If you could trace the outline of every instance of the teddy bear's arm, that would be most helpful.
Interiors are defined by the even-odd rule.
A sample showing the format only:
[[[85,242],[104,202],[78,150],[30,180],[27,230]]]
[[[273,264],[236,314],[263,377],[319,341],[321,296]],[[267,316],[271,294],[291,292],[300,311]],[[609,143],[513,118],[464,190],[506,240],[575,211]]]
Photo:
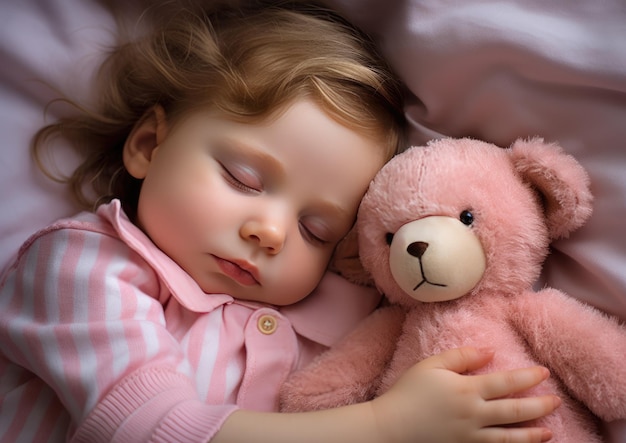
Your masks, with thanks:
[[[513,316],[513,320],[519,333],[523,336],[540,363],[548,367],[554,376],[562,380],[574,397],[578,398],[596,415],[607,421],[626,418],[626,327],[592,307],[584,304],[555,289],[548,288],[536,293],[529,292],[519,298]]]
[[[290,412],[326,409],[364,401],[372,398],[386,366],[391,359],[395,349],[395,344],[401,332],[405,315],[401,309],[395,306],[387,306],[376,310],[359,324],[357,328],[306,367],[290,376],[282,388],[280,394],[281,410]]]

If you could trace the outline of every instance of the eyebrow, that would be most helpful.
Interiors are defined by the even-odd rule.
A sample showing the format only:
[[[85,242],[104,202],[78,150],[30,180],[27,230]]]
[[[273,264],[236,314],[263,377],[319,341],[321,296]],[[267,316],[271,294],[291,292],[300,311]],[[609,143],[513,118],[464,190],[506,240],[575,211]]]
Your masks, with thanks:
[[[342,206],[333,202],[327,201],[322,201],[320,206],[323,212],[330,214],[332,216],[336,216],[343,220],[347,220],[352,221],[352,218],[346,209]]]
[[[354,223],[357,214],[351,214],[345,206],[330,200],[322,199],[317,202],[314,206],[314,215],[316,215],[329,218],[334,221],[329,226],[330,229],[335,230],[344,228],[344,224],[346,225],[346,229],[350,229]]]
[[[245,156],[246,160],[251,160],[255,167],[262,169],[265,173],[270,175],[274,179],[278,181],[283,180],[286,175],[286,168],[279,160],[267,153],[262,151],[250,144],[244,143],[240,140],[228,139],[229,151],[233,152],[234,156]]]

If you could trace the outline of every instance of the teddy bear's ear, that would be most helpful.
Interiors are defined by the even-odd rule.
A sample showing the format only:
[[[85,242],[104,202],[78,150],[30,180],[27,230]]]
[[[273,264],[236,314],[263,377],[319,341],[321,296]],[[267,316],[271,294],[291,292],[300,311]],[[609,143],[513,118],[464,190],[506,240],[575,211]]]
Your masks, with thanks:
[[[583,167],[571,156],[565,153],[559,145],[546,143],[540,137],[527,140],[519,139],[512,144],[510,152],[514,166],[523,179],[537,190],[543,200],[547,226],[551,239],[567,237],[570,233],[584,224],[591,215],[592,211],[592,199],[589,178]]]
[[[354,226],[351,231],[340,241],[335,250],[329,266],[329,270],[337,273],[353,283],[366,286],[374,286],[373,280],[369,273],[364,269],[359,258],[358,239],[356,228]]]

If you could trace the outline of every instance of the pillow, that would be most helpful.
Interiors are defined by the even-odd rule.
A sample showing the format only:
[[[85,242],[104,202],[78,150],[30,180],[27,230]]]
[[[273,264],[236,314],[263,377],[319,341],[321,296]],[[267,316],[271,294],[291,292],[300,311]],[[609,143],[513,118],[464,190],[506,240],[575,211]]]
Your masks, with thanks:
[[[0,169],[0,266],[4,267],[23,241],[36,230],[61,217],[71,215],[78,210],[64,187],[46,178],[34,164],[30,156],[29,145],[32,134],[46,122],[52,122],[57,116],[49,113],[44,120],[44,108],[51,99],[59,96],[55,89],[70,92],[80,97],[88,97],[92,76],[102,57],[104,47],[113,41],[114,20],[112,16],[96,2],[79,0],[25,0],[18,2],[0,2],[0,126],[3,137]],[[60,170],[70,172],[77,159],[68,149],[55,159]]]

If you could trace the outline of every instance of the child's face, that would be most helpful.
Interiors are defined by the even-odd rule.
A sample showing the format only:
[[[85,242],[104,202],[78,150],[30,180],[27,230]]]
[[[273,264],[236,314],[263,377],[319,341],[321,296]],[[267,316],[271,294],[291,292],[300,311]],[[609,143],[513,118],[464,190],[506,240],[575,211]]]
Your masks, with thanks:
[[[303,100],[295,103],[277,119],[259,124],[246,124],[234,122],[209,111],[193,113],[172,127],[161,121],[153,132],[156,147],[144,151],[143,165],[133,165],[132,155],[125,161],[130,173],[144,179],[138,204],[138,223],[160,249],[175,261],[208,293],[228,293],[236,298],[280,305],[291,304],[305,297],[315,288],[324,272],[335,245],[348,231],[353,223],[359,203],[370,181],[384,162],[382,151],[375,142],[337,123],[311,102]]]

